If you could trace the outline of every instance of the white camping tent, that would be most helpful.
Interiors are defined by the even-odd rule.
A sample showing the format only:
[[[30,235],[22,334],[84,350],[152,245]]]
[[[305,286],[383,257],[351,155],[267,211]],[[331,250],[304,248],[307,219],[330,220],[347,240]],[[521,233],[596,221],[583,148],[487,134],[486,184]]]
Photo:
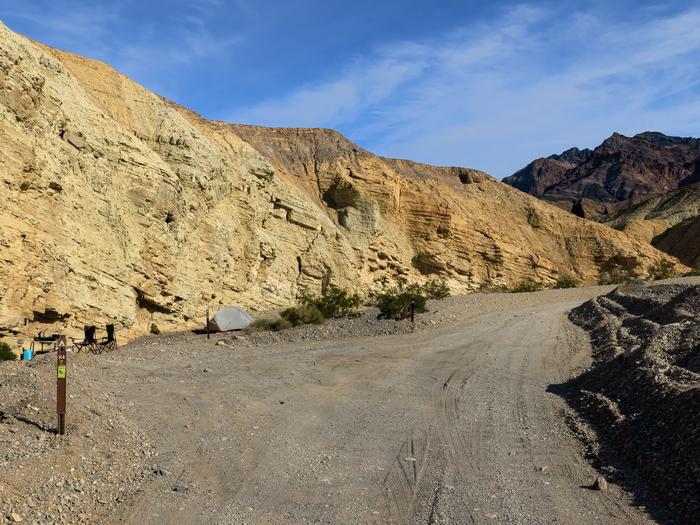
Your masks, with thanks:
[[[240,307],[234,306],[228,306],[219,310],[212,318],[209,323],[209,329],[216,331],[225,331],[242,329],[250,325],[253,321],[252,317]]]

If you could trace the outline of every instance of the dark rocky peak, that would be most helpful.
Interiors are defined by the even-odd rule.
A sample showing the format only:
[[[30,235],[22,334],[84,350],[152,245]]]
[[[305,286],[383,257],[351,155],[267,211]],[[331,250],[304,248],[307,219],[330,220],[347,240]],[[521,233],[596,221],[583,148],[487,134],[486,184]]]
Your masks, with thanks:
[[[552,160],[556,160],[561,161],[568,162],[575,165],[580,164],[584,162],[589,158],[593,151],[587,148],[581,149],[576,147],[572,147],[558,155],[552,155],[546,158]]]
[[[615,132],[592,151],[573,148],[559,155],[537,160],[504,181],[519,189],[551,201],[566,201],[573,204],[582,198],[602,202],[616,202],[669,192],[700,180],[700,139],[667,136],[657,132],[643,132],[631,138]],[[542,162],[550,163],[543,167]]]

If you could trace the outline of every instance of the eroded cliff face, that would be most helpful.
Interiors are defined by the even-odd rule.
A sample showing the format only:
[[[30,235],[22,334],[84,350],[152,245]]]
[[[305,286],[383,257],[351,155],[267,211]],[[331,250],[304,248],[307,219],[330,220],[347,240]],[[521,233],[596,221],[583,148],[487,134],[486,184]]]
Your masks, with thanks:
[[[618,252],[638,257],[644,267],[665,255],[604,226],[584,221],[523,194],[475,170],[431,166],[377,157],[359,148],[334,131],[311,129],[274,129],[213,123],[144,89],[104,64],[45,47],[15,34],[0,24],[0,199],[0,336],[16,338],[43,328],[79,335],[81,325],[117,322],[122,338],[143,334],[153,321],[165,330],[201,325],[205,309],[233,303],[255,310],[290,304],[304,288],[316,292],[328,281],[366,293],[402,278],[420,280],[436,274],[446,278],[455,292],[466,292],[487,284],[512,284],[531,277],[549,282],[566,273],[587,281],[596,278],[595,256]]]

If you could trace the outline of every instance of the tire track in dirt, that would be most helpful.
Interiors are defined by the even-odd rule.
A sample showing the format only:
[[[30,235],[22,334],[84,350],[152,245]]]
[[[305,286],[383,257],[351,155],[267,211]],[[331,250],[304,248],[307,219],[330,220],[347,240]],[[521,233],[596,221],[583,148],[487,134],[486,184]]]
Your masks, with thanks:
[[[481,323],[470,330],[470,339],[450,347],[453,356],[431,370],[432,375],[444,378],[434,384],[432,408],[425,417],[432,440],[432,450],[420,458],[421,463],[431,461],[432,465],[420,465],[420,476],[412,480],[404,475],[404,483],[390,471],[384,479],[384,490],[405,491],[404,501],[389,507],[384,523],[441,523],[445,522],[472,523],[514,522],[523,523],[550,523],[553,519],[572,524],[593,523],[603,516],[607,523],[646,523],[646,518],[617,501],[616,497],[599,493],[583,494],[581,485],[591,477],[591,469],[579,455],[572,438],[559,419],[559,401],[546,392],[547,385],[570,373],[570,354],[556,345],[564,329],[564,307],[559,305],[537,313],[520,312]],[[397,469],[406,468],[400,463],[402,452],[397,457]]]
[[[596,474],[579,455],[578,445],[560,419],[561,399],[547,392],[548,385],[569,376],[573,360],[562,336],[563,313],[573,304],[558,302],[525,309],[506,309],[428,333],[295,345],[221,353],[207,378],[184,382],[172,368],[160,369],[163,363],[147,363],[148,371],[170,382],[166,397],[156,389],[163,383],[148,381],[146,400],[162,405],[143,414],[173,432],[168,442],[174,461],[196,488],[185,495],[173,495],[164,484],[151,486],[125,516],[128,523],[140,516],[145,524],[180,515],[178,504],[192,513],[180,523],[194,523],[202,515],[220,523],[295,523],[299,522],[421,524],[565,523],[575,525],[594,523],[649,523],[641,511],[629,510],[618,492],[596,493],[580,488]],[[169,418],[188,417],[197,413],[195,428],[168,427]],[[236,443],[231,448],[217,445],[224,437]],[[234,409],[221,408],[233,401]]]

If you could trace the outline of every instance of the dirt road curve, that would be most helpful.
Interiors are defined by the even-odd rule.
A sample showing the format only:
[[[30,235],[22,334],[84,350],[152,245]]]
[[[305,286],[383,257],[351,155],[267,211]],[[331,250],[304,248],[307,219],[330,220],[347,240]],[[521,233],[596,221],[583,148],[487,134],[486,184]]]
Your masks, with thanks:
[[[166,348],[156,358],[125,361],[119,372],[106,365],[97,380],[133,406],[133,413],[162,450],[158,463],[172,474],[152,479],[132,503],[111,518],[117,523],[549,523],[651,523],[642,511],[629,505],[628,497],[614,486],[607,493],[583,489],[596,475],[581,456],[580,446],[567,430],[559,413],[565,404],[546,388],[569,377],[572,368],[585,362],[587,351],[575,329],[565,319],[565,311],[582,302],[569,299],[524,309],[505,309],[429,333],[298,344],[285,348],[222,349],[171,360]]]

